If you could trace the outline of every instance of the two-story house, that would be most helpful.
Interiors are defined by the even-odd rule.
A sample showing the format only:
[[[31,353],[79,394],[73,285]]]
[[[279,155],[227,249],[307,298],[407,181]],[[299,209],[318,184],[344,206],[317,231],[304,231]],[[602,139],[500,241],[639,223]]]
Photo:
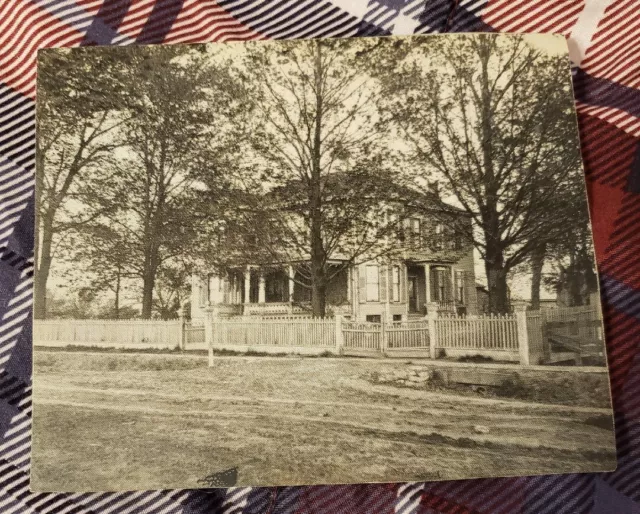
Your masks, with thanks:
[[[328,314],[339,314],[356,321],[404,321],[425,316],[429,304],[438,304],[439,309],[451,312],[473,314],[477,312],[476,284],[474,270],[473,245],[468,236],[471,232],[471,220],[463,211],[442,201],[436,189],[422,194],[412,190],[407,192],[406,201],[395,201],[391,209],[397,219],[396,230],[388,239],[389,251],[369,260],[365,258],[348,260],[337,257],[330,262],[329,269],[335,275],[327,288],[326,301]],[[194,274],[192,278],[191,316],[195,323],[204,319],[206,308],[215,304],[220,315],[310,315],[311,290],[303,285],[302,276],[307,263],[302,259],[258,265],[248,262],[219,274]]]

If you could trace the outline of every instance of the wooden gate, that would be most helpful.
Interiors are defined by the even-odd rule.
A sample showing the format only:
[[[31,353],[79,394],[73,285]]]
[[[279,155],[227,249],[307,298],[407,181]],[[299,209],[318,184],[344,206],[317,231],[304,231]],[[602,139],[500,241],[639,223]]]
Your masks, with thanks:
[[[389,350],[414,350],[423,349],[428,352],[429,348],[429,332],[428,321],[424,320],[418,320],[416,321],[409,321],[395,322],[388,324],[385,328],[386,339],[385,348]]]
[[[383,324],[379,323],[365,322],[344,321],[342,325],[343,343],[343,353],[347,355],[375,355],[382,356]]]
[[[605,365],[604,342],[601,336],[602,321],[598,320],[562,320],[546,322],[544,332],[544,338],[550,346],[550,361],[555,362],[561,362],[565,360],[574,360],[575,364]]]

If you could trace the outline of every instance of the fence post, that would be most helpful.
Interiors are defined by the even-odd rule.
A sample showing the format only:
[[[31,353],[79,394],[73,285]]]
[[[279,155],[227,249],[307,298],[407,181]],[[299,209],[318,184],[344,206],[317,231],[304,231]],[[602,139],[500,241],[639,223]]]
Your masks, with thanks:
[[[436,321],[438,314],[438,303],[427,303],[427,315],[429,334],[429,355],[431,359],[436,359],[436,350],[438,342],[437,339],[437,334]]]
[[[342,325],[343,323],[343,319],[341,315],[335,314],[335,330],[336,352],[338,355],[342,354],[342,351],[344,343],[343,329]]]
[[[519,350],[519,356],[520,364],[526,366],[530,365],[529,345],[527,329],[527,315],[526,311],[527,307],[527,303],[523,301],[513,301],[512,303],[516,321],[518,346]]]
[[[179,332],[178,345],[181,351],[183,351],[186,349],[185,338],[185,332],[186,324],[184,315],[181,310],[179,317]]]
[[[385,316],[381,318],[380,332],[380,351],[383,357],[384,355],[385,357],[388,341],[387,324]]]
[[[205,322],[204,326],[205,342],[207,346],[208,350],[208,366],[212,368],[214,364],[213,345],[213,336],[214,338],[213,329],[213,310],[211,307],[207,307],[205,311]]]

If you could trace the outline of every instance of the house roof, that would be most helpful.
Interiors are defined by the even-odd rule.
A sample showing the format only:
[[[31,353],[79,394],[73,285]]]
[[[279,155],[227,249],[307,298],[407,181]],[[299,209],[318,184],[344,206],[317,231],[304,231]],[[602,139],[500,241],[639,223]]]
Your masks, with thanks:
[[[393,173],[386,171],[381,171],[373,173],[367,171],[354,173],[342,172],[337,172],[326,174],[321,177],[322,186],[326,194],[325,200],[330,202],[332,198],[343,198],[356,192],[359,198],[368,197],[373,201],[379,201],[396,202],[419,211],[430,210],[436,212],[442,212],[467,215],[466,211],[443,201],[436,192],[427,190],[405,183],[401,183]],[[269,195],[272,195],[280,201],[286,201],[289,205],[297,199],[301,202],[306,202],[306,186],[303,179],[297,178],[289,181],[284,185],[276,187],[270,191]]]

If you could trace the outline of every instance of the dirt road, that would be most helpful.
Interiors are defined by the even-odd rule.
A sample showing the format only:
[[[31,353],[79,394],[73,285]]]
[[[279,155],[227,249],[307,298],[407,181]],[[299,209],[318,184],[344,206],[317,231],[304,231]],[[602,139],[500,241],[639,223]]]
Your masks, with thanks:
[[[604,409],[537,404],[436,391],[426,391],[371,384],[368,379],[373,370],[404,363],[358,359],[268,358],[218,358],[213,369],[206,368],[203,358],[176,356],[133,356],[55,352],[35,352],[36,382],[34,390],[34,469],[32,479],[39,489],[97,490],[131,488],[131,484],[140,484],[140,488],[199,487],[205,477],[232,468],[238,469],[238,484],[290,484],[447,479],[460,477],[572,472],[613,468],[610,433],[595,421],[607,416]]]

